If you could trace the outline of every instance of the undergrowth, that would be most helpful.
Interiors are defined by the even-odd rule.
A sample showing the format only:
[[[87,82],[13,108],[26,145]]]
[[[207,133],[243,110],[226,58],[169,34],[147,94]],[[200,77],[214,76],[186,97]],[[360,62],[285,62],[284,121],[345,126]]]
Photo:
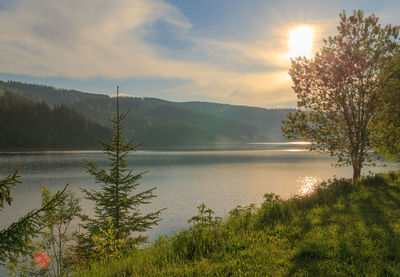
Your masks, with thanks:
[[[191,227],[172,236],[163,236],[143,249],[132,249],[123,254],[123,258],[107,262],[92,263],[87,270],[78,272],[75,276],[400,276],[400,175],[397,171],[373,176],[365,177],[356,185],[349,179],[338,179],[321,183],[310,195],[283,200],[275,194],[265,194],[261,207],[251,206],[234,208],[223,220],[213,216],[213,212],[202,205],[198,207],[199,213],[190,220]]]

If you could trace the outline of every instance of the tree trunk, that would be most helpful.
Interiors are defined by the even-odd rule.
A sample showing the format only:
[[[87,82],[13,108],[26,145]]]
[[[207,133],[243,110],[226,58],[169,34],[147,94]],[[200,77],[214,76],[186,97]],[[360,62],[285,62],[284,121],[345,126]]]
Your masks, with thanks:
[[[353,164],[353,184],[357,183],[359,181],[361,173],[361,165]]]

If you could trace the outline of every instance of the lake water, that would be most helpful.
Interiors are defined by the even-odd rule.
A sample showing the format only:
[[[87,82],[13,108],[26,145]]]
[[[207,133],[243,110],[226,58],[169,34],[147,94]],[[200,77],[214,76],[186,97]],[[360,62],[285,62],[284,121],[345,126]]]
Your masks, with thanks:
[[[136,172],[149,171],[140,182],[139,191],[155,187],[157,196],[150,205],[144,206],[143,212],[165,208],[161,216],[162,221],[147,234],[152,240],[161,234],[170,234],[188,226],[187,220],[197,213],[196,207],[203,202],[219,216],[223,216],[238,205],[261,204],[264,193],[273,192],[287,198],[301,193],[317,182],[334,177],[351,177],[352,173],[351,168],[335,168],[330,165],[336,160],[326,154],[312,153],[305,150],[304,145],[285,143],[269,143],[224,147],[207,147],[192,149],[171,149],[138,151],[128,156],[128,165]],[[69,184],[69,188],[81,196],[80,188],[96,189],[100,186],[94,182],[94,178],[88,174],[82,166],[85,158],[103,167],[108,163],[104,153],[97,151],[42,151],[40,152],[16,152],[0,153],[0,178],[20,168],[23,183],[16,186],[12,191],[13,205],[4,209],[0,214],[0,228],[7,226],[30,210],[40,206],[40,187],[45,184],[53,191],[63,188],[64,184]],[[387,167],[364,168],[364,174],[370,170],[375,172],[386,171]],[[91,204],[82,199],[82,207],[87,213],[91,212]]]

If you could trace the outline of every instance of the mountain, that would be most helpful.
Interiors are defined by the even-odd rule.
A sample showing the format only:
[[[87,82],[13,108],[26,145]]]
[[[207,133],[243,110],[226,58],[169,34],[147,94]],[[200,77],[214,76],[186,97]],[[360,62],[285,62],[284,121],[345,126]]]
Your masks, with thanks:
[[[125,131],[126,135],[137,137],[137,142],[144,142],[148,145],[191,145],[225,143],[259,142],[264,141],[284,141],[280,128],[282,120],[291,109],[265,109],[261,108],[204,102],[175,102],[154,98],[132,97],[120,97],[120,106],[123,111],[131,110],[124,123],[126,127]],[[65,105],[82,114],[91,120],[106,126],[110,126],[108,119],[115,113],[115,98],[100,94],[94,94],[71,90],[59,89],[48,86],[28,84],[10,81],[6,82],[0,81],[0,90],[18,96],[22,96],[37,102],[43,101],[51,106],[58,105]]]
[[[55,105],[52,109],[45,102],[34,102],[25,98],[7,93],[0,93],[0,148],[4,149],[37,148],[96,148],[97,142],[92,138],[95,136],[102,139],[107,139],[111,137],[111,130],[108,128],[85,118],[82,114],[76,112],[64,105]]]
[[[287,140],[282,136],[281,128],[282,120],[286,118],[286,113],[294,111],[294,109],[267,109],[255,107],[241,106],[234,105],[203,102],[185,102],[181,103],[172,103],[179,107],[214,115],[224,118],[240,121],[252,125],[261,131],[265,136],[267,141],[280,141]]]

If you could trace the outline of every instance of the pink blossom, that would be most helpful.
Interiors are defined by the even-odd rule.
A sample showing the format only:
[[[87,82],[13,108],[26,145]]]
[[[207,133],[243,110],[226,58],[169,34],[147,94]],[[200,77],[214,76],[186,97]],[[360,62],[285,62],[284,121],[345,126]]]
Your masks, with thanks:
[[[43,268],[45,268],[49,266],[50,262],[50,258],[48,254],[44,252],[39,252],[34,255],[34,260],[36,263],[38,265]]]

